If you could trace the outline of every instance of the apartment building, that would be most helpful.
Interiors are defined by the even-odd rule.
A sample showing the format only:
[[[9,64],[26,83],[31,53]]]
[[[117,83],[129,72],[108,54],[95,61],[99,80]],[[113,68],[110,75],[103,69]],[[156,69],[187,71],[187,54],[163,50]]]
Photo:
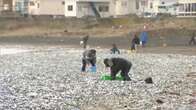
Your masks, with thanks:
[[[31,15],[52,15],[54,16],[59,15],[64,16],[65,1],[68,1],[66,0],[30,0],[28,4],[29,4],[28,7],[28,14]]]
[[[114,17],[126,15],[136,13],[135,3],[136,5],[136,0],[66,0],[65,3],[65,16],[68,17],[76,17],[80,18],[81,17],[88,16],[105,17]]]
[[[178,3],[178,0],[137,0],[136,4],[137,14],[140,15],[147,13],[150,13],[155,15],[163,13],[162,14],[166,13],[164,14],[167,14],[176,15],[177,13],[177,8],[178,8],[176,4]]]
[[[178,17],[196,17],[196,0],[179,0],[178,2],[179,8],[178,13]]]
[[[28,9],[29,5],[28,7],[29,3],[29,0],[13,0],[13,11],[16,12],[17,12],[23,15],[28,14]]]

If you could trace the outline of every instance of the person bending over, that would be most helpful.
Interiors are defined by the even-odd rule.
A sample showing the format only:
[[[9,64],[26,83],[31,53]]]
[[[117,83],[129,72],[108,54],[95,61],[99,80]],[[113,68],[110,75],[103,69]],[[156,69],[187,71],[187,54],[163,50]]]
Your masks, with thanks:
[[[112,58],[110,59],[106,58],[105,60],[104,58],[104,63],[106,67],[110,67],[112,80],[115,80],[116,78],[116,76],[120,70],[122,72],[120,73],[123,78],[124,81],[129,81],[131,80],[128,74],[132,66],[132,63],[127,60],[126,60],[122,58]]]
[[[87,50],[83,52],[82,65],[82,72],[85,72],[86,70],[86,66],[89,64],[91,64],[92,68],[96,68],[96,50],[94,49],[89,49],[91,50]]]

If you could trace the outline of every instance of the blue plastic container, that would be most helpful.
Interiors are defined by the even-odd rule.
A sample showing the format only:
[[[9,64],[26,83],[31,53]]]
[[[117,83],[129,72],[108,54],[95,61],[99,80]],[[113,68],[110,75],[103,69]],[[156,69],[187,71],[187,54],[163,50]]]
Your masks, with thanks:
[[[96,72],[96,66],[93,66],[90,68],[91,72]]]

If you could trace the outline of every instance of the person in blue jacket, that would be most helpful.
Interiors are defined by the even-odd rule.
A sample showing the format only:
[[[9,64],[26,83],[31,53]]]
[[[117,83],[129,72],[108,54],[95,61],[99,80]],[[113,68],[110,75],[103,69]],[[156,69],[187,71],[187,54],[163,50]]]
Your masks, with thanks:
[[[146,47],[145,46],[148,40],[148,33],[146,31],[142,31],[144,32],[141,32],[140,36],[140,40],[142,44],[142,47]]]

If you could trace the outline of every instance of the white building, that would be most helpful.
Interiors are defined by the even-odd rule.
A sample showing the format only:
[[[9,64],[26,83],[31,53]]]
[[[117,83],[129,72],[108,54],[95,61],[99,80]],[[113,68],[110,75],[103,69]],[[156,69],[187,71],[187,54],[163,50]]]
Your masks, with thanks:
[[[28,6],[29,0],[13,0],[13,4],[12,2],[13,6],[13,11],[18,12],[23,15],[26,14],[28,14]]]
[[[136,1],[138,0],[112,0],[112,3],[110,3],[114,6],[111,6],[112,10],[113,12],[114,10],[113,15],[115,16],[119,16],[131,14],[135,14],[137,12],[136,5]]]
[[[64,16],[65,1],[68,1],[66,0],[30,0],[29,3],[28,14],[31,15],[60,15]]]
[[[177,6],[178,0],[159,0],[159,2],[157,8],[157,12],[160,13],[165,13],[173,15],[177,15],[177,9],[178,7]]]
[[[178,2],[179,6],[178,17],[196,17],[196,0],[179,0]]]
[[[12,5],[13,0],[0,0],[0,11],[12,11],[13,6]]]
[[[85,16],[91,16],[104,17],[108,17],[113,16],[113,17],[125,15],[129,14],[134,13],[136,12],[136,8],[135,6],[136,2],[135,1],[137,0],[65,0],[65,16],[68,17],[77,17],[79,18]]]
[[[137,0],[136,6],[137,12],[137,14],[141,14],[140,15],[145,13],[149,13],[157,15],[157,14],[162,13],[167,13],[172,15],[176,15],[177,13],[176,14],[177,6],[176,8],[177,0]]]

